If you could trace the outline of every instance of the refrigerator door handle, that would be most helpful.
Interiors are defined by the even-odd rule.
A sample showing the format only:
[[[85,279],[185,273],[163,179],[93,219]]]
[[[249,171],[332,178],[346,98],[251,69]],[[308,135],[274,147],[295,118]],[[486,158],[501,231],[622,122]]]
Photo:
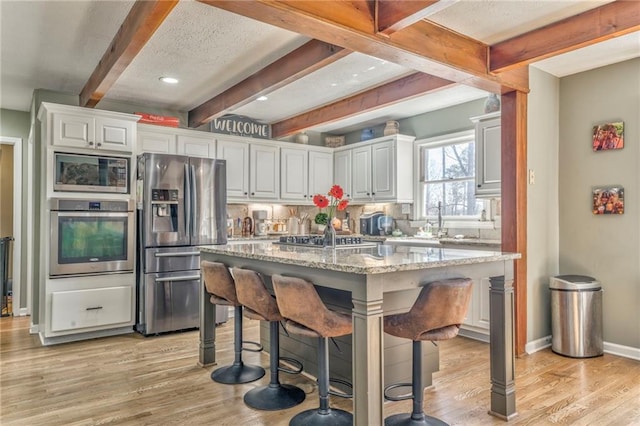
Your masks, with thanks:
[[[185,233],[190,236],[192,235],[191,228],[192,224],[191,223],[192,216],[191,205],[191,183],[189,169],[189,165],[185,163],[184,168],[184,182],[185,192],[184,196],[185,220]]]
[[[191,252],[179,252],[159,253],[154,253],[154,257],[158,258],[165,257],[169,257],[190,256],[198,256],[200,255],[200,251],[195,251]]]
[[[192,218],[191,216],[192,223],[192,227],[190,231],[190,236],[195,237],[195,233],[196,225],[198,218],[198,198],[196,181],[196,177],[195,166],[190,165],[190,174],[191,196],[191,200]]]
[[[202,275],[190,275],[188,276],[180,276],[161,278],[156,278],[154,282],[161,283],[165,282],[184,281],[200,280]]]

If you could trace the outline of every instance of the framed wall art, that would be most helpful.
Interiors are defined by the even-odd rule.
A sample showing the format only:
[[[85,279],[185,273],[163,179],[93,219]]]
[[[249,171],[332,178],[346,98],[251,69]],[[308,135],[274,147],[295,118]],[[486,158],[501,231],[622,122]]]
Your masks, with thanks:
[[[592,143],[593,151],[599,151],[621,149],[624,147],[624,122],[614,122],[610,123],[607,123],[594,126],[592,134]]]
[[[597,215],[608,214],[624,214],[624,188],[620,186],[608,186],[606,187],[597,187],[593,189],[593,201],[592,212]]]

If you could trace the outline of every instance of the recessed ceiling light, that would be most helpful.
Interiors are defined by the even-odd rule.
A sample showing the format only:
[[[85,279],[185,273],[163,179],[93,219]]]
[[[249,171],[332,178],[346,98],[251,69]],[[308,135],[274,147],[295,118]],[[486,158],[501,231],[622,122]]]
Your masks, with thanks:
[[[334,82],[335,83],[331,83],[332,88],[333,87],[336,87],[338,84]]]
[[[268,97],[263,95],[255,99],[258,101],[264,101],[268,100]]]
[[[172,84],[176,84],[180,81],[178,79],[171,77],[160,77],[159,80],[165,83]]]
[[[371,71],[375,69],[375,66],[370,66],[368,69],[367,67],[367,71]]]

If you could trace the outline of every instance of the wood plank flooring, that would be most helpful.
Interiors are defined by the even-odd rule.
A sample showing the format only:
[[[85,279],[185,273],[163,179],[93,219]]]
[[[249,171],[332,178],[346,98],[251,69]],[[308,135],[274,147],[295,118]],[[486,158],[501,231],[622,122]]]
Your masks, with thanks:
[[[29,317],[0,319],[0,422],[3,426],[14,425],[284,425],[299,411],[317,406],[317,386],[304,376],[281,375],[282,382],[296,384],[305,390],[308,399],[300,406],[278,412],[261,412],[245,407],[242,398],[244,393],[256,386],[268,383],[268,374],[258,382],[233,386],[217,384],[209,378],[214,367],[198,368],[198,331],[145,338],[135,334],[46,347],[41,346],[37,337],[28,333]],[[640,362],[610,355],[589,359],[571,359],[554,354],[548,349],[516,360],[516,388],[518,416],[508,423],[515,425],[640,425]],[[504,425],[503,421],[488,415],[490,392],[487,344],[460,337],[441,343],[441,371],[434,376],[434,386],[425,390],[425,411],[453,425]],[[225,365],[233,360],[233,324],[230,322],[218,328],[218,365]],[[385,403],[385,415],[411,411],[411,401]],[[268,354],[244,353],[245,363],[259,363],[268,369]],[[246,320],[245,339],[258,340],[258,322]],[[351,411],[351,401],[332,397],[331,405]]]

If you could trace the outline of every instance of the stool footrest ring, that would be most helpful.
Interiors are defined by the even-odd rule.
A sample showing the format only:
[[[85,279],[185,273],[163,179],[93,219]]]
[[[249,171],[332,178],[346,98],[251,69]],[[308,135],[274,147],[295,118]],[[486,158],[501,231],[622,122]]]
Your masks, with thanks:
[[[398,388],[403,387],[411,387],[414,385],[411,383],[397,383],[386,386],[383,394],[385,399],[392,401],[401,401],[410,399],[414,398],[412,392],[408,394],[396,396],[388,395],[388,391]]]
[[[303,370],[303,364],[299,361],[295,359],[288,357],[280,357],[280,360],[288,363],[293,365],[294,367],[295,368],[290,368],[279,366],[278,369],[279,371],[291,374],[300,374]]]
[[[349,389],[353,389],[353,385],[349,382],[341,379],[331,378],[329,378],[329,383],[337,383],[345,386],[349,388]],[[335,396],[345,398],[351,398],[353,397],[353,393],[340,392],[329,389],[329,394]]]
[[[255,352],[261,352],[263,351],[263,347],[259,342],[247,341],[242,341],[242,351]],[[244,346],[246,345],[251,346],[255,346],[255,348],[247,347]]]

